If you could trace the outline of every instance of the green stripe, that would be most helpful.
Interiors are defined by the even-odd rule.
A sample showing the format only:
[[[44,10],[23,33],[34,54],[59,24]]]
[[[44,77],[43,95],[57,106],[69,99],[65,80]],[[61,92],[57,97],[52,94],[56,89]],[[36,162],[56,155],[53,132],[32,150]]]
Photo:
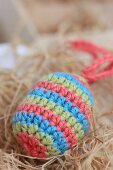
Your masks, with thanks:
[[[91,108],[91,103],[89,99],[87,94],[84,94],[82,90],[75,85],[75,84],[63,77],[58,77],[54,75],[47,75],[49,76],[45,76],[43,80],[46,80],[50,82],[54,82],[59,84],[60,83],[63,87],[67,88],[71,91],[74,91],[76,95],[81,97],[83,103],[84,102],[87,106],[89,108]]]
[[[24,102],[27,103],[37,104],[39,106],[44,106],[45,108],[45,110],[51,110],[53,111],[55,115],[60,115],[61,119],[61,120],[65,120],[67,122],[67,126],[72,128],[72,132],[74,133],[78,133],[79,135],[79,139],[80,137],[81,135],[81,139],[84,135],[84,130],[82,130],[82,125],[79,123],[77,121],[75,117],[71,116],[70,112],[66,111],[64,113],[63,108],[64,107],[58,106],[56,106],[55,102],[51,101],[47,100],[49,99],[39,97],[35,98],[33,97],[27,96]]]
[[[76,76],[78,77],[80,81],[84,82],[86,85],[87,83],[86,79],[79,75]]]
[[[45,146],[46,144],[47,148],[46,154],[50,156],[55,156],[61,153],[53,146],[53,142],[50,135],[46,136],[45,135],[43,132],[38,131],[38,126],[34,126],[32,123],[29,127],[25,124],[21,125],[21,123],[19,122],[14,125],[13,123],[13,131],[15,135],[18,134],[20,134],[22,132],[28,132],[30,136],[35,136],[37,140],[38,139],[41,143],[41,144]]]

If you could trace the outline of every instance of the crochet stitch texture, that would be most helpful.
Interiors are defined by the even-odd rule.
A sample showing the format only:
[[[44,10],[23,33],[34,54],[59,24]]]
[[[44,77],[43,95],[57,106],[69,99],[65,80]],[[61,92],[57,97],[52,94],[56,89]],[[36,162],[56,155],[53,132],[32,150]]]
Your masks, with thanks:
[[[94,103],[93,99],[86,81],[81,77],[76,75],[72,75],[67,73],[56,72],[58,73],[52,73],[46,76],[40,81],[36,82],[27,95],[23,101],[18,107],[13,117],[12,121],[13,131],[16,138],[26,151],[30,155],[39,158],[46,158],[51,156],[55,156],[59,154],[63,154],[67,150],[71,148],[76,145],[78,141],[84,137],[88,130],[89,122],[91,118],[91,114]]]

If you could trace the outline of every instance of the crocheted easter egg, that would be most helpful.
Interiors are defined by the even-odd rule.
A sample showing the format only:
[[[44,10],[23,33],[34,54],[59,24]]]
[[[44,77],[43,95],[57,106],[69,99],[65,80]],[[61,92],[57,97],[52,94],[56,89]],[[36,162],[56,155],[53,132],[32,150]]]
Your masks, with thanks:
[[[92,109],[94,104],[93,99],[86,81],[82,77],[65,73],[61,73],[57,72],[58,73],[52,73],[42,78],[42,80],[35,83],[21,104],[17,108],[16,112],[13,117],[12,121],[14,134],[17,140],[23,147],[29,155],[39,158],[45,158],[62,154],[67,150],[71,148],[76,145],[79,140],[83,138],[86,133],[87,133],[91,116]]]

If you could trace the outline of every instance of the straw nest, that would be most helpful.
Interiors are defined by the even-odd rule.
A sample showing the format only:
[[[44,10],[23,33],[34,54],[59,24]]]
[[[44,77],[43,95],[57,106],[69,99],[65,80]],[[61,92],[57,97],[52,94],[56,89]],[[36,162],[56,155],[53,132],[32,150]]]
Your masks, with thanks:
[[[0,70],[0,169],[4,170],[8,169],[9,170],[23,169],[30,170],[37,170],[41,169],[50,170],[64,170],[75,170],[73,169],[82,170],[80,169],[87,170],[113,169],[113,125],[112,121],[113,107],[113,91],[112,87],[113,83],[113,79],[111,78],[105,79],[97,82],[91,85],[91,89],[92,89],[95,100],[95,106],[93,115],[94,119],[94,122],[91,130],[83,140],[72,150],[67,151],[64,155],[56,157],[46,160],[38,160],[27,155],[16,141],[12,133],[11,122],[11,118],[14,111],[17,106],[22,99],[33,82],[39,79],[41,76],[50,72],[60,71],[80,74],[80,72],[85,65],[87,65],[86,58],[81,60],[82,54],[79,54],[67,49],[64,49],[63,44],[52,43],[48,49],[49,50],[43,50],[46,52],[42,52],[42,50],[35,50],[34,49],[35,53],[31,55],[23,57],[20,61],[18,55],[16,58],[17,63],[15,67],[11,70]]]

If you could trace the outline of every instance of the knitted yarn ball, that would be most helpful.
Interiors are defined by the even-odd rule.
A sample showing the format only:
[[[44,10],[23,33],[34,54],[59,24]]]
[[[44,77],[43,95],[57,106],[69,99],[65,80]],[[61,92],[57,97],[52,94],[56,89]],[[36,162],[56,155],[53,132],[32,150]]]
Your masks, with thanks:
[[[62,154],[67,150],[71,148],[76,145],[78,141],[84,137],[88,130],[90,123],[92,109],[94,104],[93,99],[86,81],[80,76],[57,72],[58,73],[52,73],[42,78],[42,80],[35,83],[21,104],[17,108],[16,112],[13,117],[12,121],[13,131],[15,136],[17,140],[23,147],[29,155],[39,158],[45,158]]]

